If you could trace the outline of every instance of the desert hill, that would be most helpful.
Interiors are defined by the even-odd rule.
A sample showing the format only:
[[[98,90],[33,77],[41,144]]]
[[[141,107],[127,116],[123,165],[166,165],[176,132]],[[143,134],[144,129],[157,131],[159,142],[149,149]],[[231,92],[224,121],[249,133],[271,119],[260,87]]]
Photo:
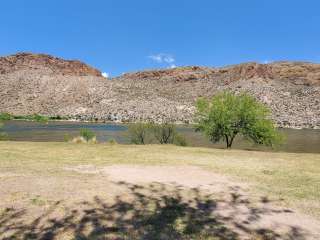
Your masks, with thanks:
[[[42,54],[20,53],[15,55],[0,58],[0,112],[7,112],[18,115],[37,113],[52,116],[67,116],[81,120],[121,121],[125,122],[129,121],[150,120],[157,121],[170,120],[183,123],[191,122],[194,109],[194,101],[201,96],[209,97],[221,90],[230,90],[234,92],[246,91],[252,94],[258,99],[271,107],[273,116],[279,126],[288,127],[320,127],[320,64],[301,62],[276,62],[268,64],[247,63],[219,68],[200,67],[196,66],[128,73],[112,79],[102,77],[101,72],[79,61],[69,61]]]

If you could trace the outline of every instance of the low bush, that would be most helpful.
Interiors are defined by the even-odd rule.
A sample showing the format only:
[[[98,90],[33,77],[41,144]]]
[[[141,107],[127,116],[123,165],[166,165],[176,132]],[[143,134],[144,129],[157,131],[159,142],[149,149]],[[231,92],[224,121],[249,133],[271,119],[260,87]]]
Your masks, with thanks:
[[[45,123],[49,121],[49,118],[48,117],[37,114],[34,114],[30,116],[31,120],[33,120],[37,122],[45,122]]]
[[[186,140],[185,136],[182,135],[178,133],[174,136],[174,144],[178,146],[188,146],[187,140]]]
[[[3,127],[3,123],[0,122],[0,141],[8,140],[8,134],[4,132],[1,131],[1,130]]]
[[[174,144],[180,146],[187,146],[187,142],[185,137],[177,132],[175,125],[171,123],[164,123],[160,124],[152,123],[137,123],[135,124],[130,124],[128,128],[129,136],[131,143],[136,144],[146,144],[151,143],[155,141],[161,144]]]
[[[163,123],[161,124],[152,124],[152,126],[151,128],[154,136],[157,141],[161,144],[173,144],[174,142],[175,137],[177,134],[174,124],[168,123]]]
[[[64,136],[64,142],[70,142],[72,139],[73,138],[69,135],[71,134],[66,133]]]
[[[18,120],[22,120],[33,121],[47,123],[49,120],[49,118],[45,116],[37,114],[32,114],[34,115],[22,115],[12,116],[12,119]]]
[[[113,145],[117,144],[117,141],[116,140],[112,138],[113,139],[108,140],[108,142],[107,143],[111,145]]]
[[[13,119],[13,115],[12,115],[8,113],[0,113],[0,121],[5,121],[12,120]]]
[[[81,129],[80,132],[80,137],[81,137],[87,142],[92,141],[96,141],[96,136],[94,132],[89,129]]]
[[[144,144],[148,143],[149,132],[150,130],[151,125],[148,123],[136,123],[134,124],[130,124],[128,128],[129,137],[132,144]]]
[[[49,117],[49,120],[68,120],[69,118],[68,117],[64,117],[59,115],[55,116],[53,116]]]

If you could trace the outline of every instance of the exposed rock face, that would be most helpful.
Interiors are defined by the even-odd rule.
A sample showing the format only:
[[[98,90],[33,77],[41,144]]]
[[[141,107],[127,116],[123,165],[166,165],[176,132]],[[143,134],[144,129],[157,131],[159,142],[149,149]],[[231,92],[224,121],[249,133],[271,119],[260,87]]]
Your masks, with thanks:
[[[101,76],[101,72],[79,61],[73,60],[65,60],[48,55],[42,54],[22,53],[18,53],[18,54],[0,58],[0,74],[6,74],[11,73],[17,71],[26,70],[30,71],[35,70],[45,70],[47,74],[51,73],[52,74],[64,75],[77,76]]]
[[[279,126],[288,127],[320,127],[320,64],[293,62],[279,62],[268,64],[248,63],[220,68],[196,67],[185,67],[173,69],[148,71],[125,74],[120,77],[109,80],[102,77],[100,72],[78,61],[67,61],[44,55],[19,54],[11,57],[0,58],[0,69],[6,69],[0,73],[0,112],[9,112],[15,114],[29,114],[36,113],[55,116],[59,115],[72,117],[85,120],[95,119],[100,120],[125,121],[151,120],[156,121],[170,120],[187,123],[192,121],[194,110],[194,102],[199,96],[209,97],[222,90],[229,90],[235,92],[246,91],[272,108],[272,116]],[[26,59],[32,59],[31,61],[21,60],[12,61],[9,66],[6,59],[20,58]]]

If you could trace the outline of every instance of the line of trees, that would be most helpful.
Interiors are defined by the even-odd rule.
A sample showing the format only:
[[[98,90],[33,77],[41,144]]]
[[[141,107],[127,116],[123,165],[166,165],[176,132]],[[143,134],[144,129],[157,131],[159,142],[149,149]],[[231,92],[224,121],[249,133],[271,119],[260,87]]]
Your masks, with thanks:
[[[184,136],[177,132],[175,124],[170,123],[166,122],[161,124],[151,123],[140,123],[130,124],[128,128],[129,137],[132,144],[138,144],[159,143],[162,144],[173,144],[181,146],[187,146],[187,142]]]

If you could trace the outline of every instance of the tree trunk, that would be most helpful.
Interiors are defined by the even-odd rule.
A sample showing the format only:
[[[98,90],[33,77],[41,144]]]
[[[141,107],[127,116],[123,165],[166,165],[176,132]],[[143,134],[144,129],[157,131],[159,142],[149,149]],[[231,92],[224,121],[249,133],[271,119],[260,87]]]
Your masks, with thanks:
[[[227,149],[231,148],[230,141],[229,143],[229,138],[226,134],[225,136],[227,145]]]

